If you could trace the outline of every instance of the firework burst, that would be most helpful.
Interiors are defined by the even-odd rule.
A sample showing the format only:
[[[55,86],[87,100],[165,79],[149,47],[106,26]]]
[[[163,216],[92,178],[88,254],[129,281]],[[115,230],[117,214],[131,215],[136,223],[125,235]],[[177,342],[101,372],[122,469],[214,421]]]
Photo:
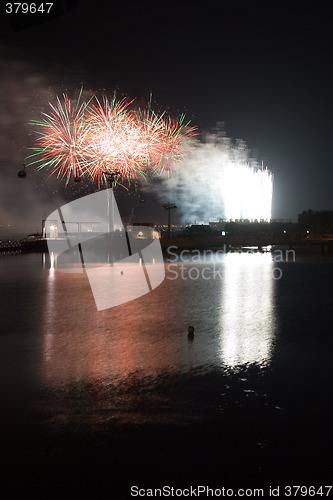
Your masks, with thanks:
[[[142,136],[135,118],[128,108],[131,103],[125,100],[117,101],[115,95],[111,101],[104,97],[102,104],[96,97],[94,104],[88,108],[86,125],[89,131],[89,143],[86,150],[86,154],[94,160],[86,170],[86,172],[93,180],[97,179],[98,183],[103,182],[104,174],[111,174],[116,171],[120,173],[121,179],[129,181],[136,178],[140,175],[144,175],[144,154],[142,150]]]
[[[87,167],[87,157],[85,153],[85,146],[87,142],[87,135],[88,131],[85,124],[85,119],[84,115],[87,103],[80,103],[82,90],[75,104],[70,101],[67,95],[63,94],[63,102],[58,97],[56,106],[50,104],[51,110],[49,113],[43,113],[44,119],[41,121],[31,121],[32,125],[38,127],[38,131],[39,139],[34,147],[30,149],[36,152],[28,157],[34,159],[28,165],[37,165],[38,170],[45,168],[49,169],[52,174],[56,174],[58,178],[63,177],[68,182],[71,176],[79,177],[83,174]]]
[[[82,177],[99,184],[106,183],[108,176],[116,173],[123,180],[130,181],[146,174],[149,169],[156,173],[169,172],[173,163],[183,157],[185,140],[196,135],[194,127],[190,128],[183,114],[177,122],[154,112],[149,105],[147,110],[134,111],[129,108],[133,101],[117,100],[115,94],[110,101],[105,97],[100,102],[96,97],[87,102],[80,103],[82,92],[81,88],[80,96],[74,105],[64,93],[62,102],[58,97],[56,106],[50,104],[51,113],[43,113],[44,119],[40,121],[32,121],[32,125],[38,127],[39,140],[32,149],[34,153],[28,157],[34,159],[28,165],[37,165],[37,170],[48,169],[59,178],[65,178],[68,184],[71,177],[78,180]]]
[[[195,127],[189,127],[189,122],[185,123],[185,115],[182,114],[178,121],[173,121],[170,117],[164,118],[163,114],[160,119],[161,125],[161,135],[162,141],[160,142],[159,153],[155,163],[154,169],[160,173],[167,172],[169,175],[173,165],[184,157],[188,149],[189,140],[193,139],[193,137],[197,135]]]

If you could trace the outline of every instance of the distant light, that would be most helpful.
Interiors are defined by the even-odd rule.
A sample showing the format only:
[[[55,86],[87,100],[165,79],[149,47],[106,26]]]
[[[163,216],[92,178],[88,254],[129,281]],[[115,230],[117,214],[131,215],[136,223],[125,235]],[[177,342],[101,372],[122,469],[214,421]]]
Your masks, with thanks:
[[[221,234],[223,236],[225,236],[226,232],[225,234],[225,231],[222,231]]]
[[[225,209],[225,218],[230,221],[239,221],[244,219],[269,221],[271,218],[271,211],[273,187],[273,174],[268,170],[257,169],[245,163],[230,160],[221,171],[214,179],[214,189],[219,193],[222,198]]]
[[[309,230],[305,231],[307,232],[308,235],[310,231]]]
[[[286,233],[288,231],[285,230],[282,232]]]
[[[49,230],[50,228],[50,238],[54,239],[58,237],[58,229],[56,225],[52,224],[51,223]]]
[[[50,255],[50,270],[54,270],[55,268],[55,257],[53,252],[51,252]]]

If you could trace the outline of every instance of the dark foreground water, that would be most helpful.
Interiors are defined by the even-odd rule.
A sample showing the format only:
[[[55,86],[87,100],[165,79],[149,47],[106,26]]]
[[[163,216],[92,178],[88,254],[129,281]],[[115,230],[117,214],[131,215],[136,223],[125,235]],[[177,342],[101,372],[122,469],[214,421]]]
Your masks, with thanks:
[[[0,257],[1,322],[0,349],[1,498],[67,499],[82,498],[131,498],[131,485],[147,488],[170,486],[185,488],[205,485],[214,488],[265,488],[265,498],[269,498],[268,486],[305,485],[331,485],[333,476],[333,374],[333,261],[296,258],[296,262],[274,262],[270,254],[229,254],[217,260],[180,264],[166,263],[167,280],[149,294],[124,305],[98,312],[86,276],[63,274],[51,269],[48,256],[33,255]],[[187,328],[191,324],[195,329],[194,340],[187,340]]]

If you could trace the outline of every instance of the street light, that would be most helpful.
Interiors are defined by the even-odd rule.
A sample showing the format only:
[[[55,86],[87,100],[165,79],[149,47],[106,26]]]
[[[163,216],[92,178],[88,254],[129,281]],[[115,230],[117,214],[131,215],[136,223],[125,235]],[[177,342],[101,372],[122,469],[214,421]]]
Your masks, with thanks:
[[[168,212],[168,238],[170,238],[170,226],[171,228],[170,220],[170,216],[171,210],[177,208],[177,206],[168,202],[167,204],[163,205],[164,207]]]
[[[111,262],[110,259],[110,252],[108,253],[109,257],[109,261],[113,267],[114,261],[114,230],[115,230],[114,225],[114,196],[113,191],[110,196],[109,190],[107,194],[108,198],[108,204],[109,226],[109,234],[111,257]],[[103,175],[108,186],[109,186],[112,190],[117,182],[118,178],[122,173],[118,171],[110,172],[103,171]],[[129,246],[128,236],[126,230],[126,235],[127,245]]]

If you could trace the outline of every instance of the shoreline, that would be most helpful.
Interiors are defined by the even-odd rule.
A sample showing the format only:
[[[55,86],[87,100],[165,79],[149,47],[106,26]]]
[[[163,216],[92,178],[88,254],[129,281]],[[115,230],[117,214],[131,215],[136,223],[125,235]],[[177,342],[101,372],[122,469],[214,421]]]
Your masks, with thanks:
[[[162,238],[160,241],[163,254],[165,257],[170,246],[175,253],[185,250],[192,251],[222,251],[226,253],[231,252],[273,252],[277,250],[294,250],[297,254],[306,255],[324,255],[329,256],[333,255],[333,239],[326,239],[323,235],[315,239],[309,239],[303,240],[291,238],[281,238],[267,237],[257,238],[253,237],[241,238],[237,236],[215,237],[170,238]],[[0,241],[0,255],[43,252],[48,252],[47,239],[12,239]]]

